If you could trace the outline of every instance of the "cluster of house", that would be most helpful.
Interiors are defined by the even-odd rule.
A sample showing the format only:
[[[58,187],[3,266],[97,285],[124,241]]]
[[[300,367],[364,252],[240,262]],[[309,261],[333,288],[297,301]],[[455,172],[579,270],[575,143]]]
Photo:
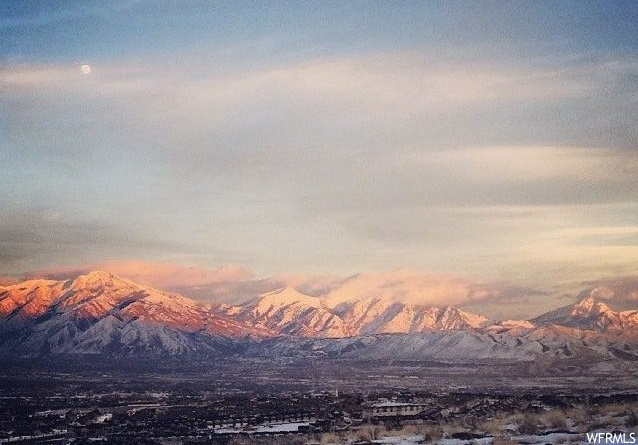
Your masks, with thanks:
[[[418,418],[440,410],[432,408],[431,404],[425,403],[412,403],[381,400],[382,401],[367,402],[363,404],[361,412],[356,416],[342,412],[333,412],[324,417],[320,418],[312,414],[302,412],[276,416],[261,417],[262,423],[254,423],[255,418],[246,417],[235,419],[229,419],[220,423],[219,427],[214,427],[214,435],[270,435],[293,434],[306,434],[314,432],[345,431],[366,423],[376,423],[390,419],[397,420],[406,420]]]

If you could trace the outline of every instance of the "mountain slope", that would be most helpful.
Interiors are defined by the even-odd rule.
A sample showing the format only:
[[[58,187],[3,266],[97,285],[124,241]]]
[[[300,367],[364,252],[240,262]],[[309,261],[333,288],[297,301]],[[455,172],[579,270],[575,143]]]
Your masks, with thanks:
[[[571,305],[562,307],[544,314],[532,320],[533,323],[541,326],[556,325],[595,331],[615,336],[631,338],[638,338],[638,310],[632,310],[616,311],[612,309],[604,302],[595,298],[595,289],[583,299]]]
[[[339,304],[334,310],[345,320],[349,330],[357,335],[379,333],[410,333],[434,330],[454,330],[479,328],[487,319],[479,315],[469,313],[450,306],[444,308],[423,306],[389,301],[378,298],[368,298],[368,299]]]
[[[288,287],[279,290],[263,294],[256,298],[240,306],[221,306],[217,312],[221,314],[252,326],[286,335],[309,337],[343,337],[349,334],[342,320],[325,307],[320,299],[308,296],[300,293],[294,289]]]
[[[530,329],[524,332],[513,332],[505,331],[494,333],[487,330],[475,331],[462,330],[421,332],[408,334],[376,334],[334,339],[322,338],[267,338],[251,343],[245,351],[245,356],[270,357],[284,357],[314,359],[332,358],[357,361],[393,360],[410,362],[427,361],[466,364],[490,363],[494,365],[505,362],[521,365],[520,369],[533,374],[553,375],[563,373],[580,373],[586,375],[590,372],[615,373],[623,374],[635,372],[638,361],[638,343],[612,339],[594,332],[557,326]]]
[[[410,333],[437,330],[477,329],[488,320],[480,315],[471,314],[449,306],[442,308],[412,305],[379,298],[369,298],[340,303],[333,307],[329,305],[328,300],[307,296],[291,288],[284,288],[277,291],[266,293],[242,305],[236,306],[219,306],[217,313],[244,323],[284,335],[308,337],[323,337],[338,338],[355,336],[365,334],[390,333]]]
[[[65,353],[138,352],[166,352],[171,354],[199,350],[212,352],[230,345],[229,339],[269,334],[266,332],[214,314],[210,308],[183,297],[140,286],[130,281],[105,272],[97,271],[66,281],[35,280],[0,288],[0,351],[27,354],[37,354],[45,352]]]
[[[487,325],[485,317],[465,312],[450,306],[441,308],[413,305],[376,297],[342,301],[332,307],[327,300],[305,295],[290,287],[264,294],[242,305],[213,307],[173,294],[146,287],[108,273],[96,271],[66,281],[34,280],[0,288],[0,354],[38,355],[52,353],[113,353],[129,355],[150,354],[160,355],[192,353],[222,356],[238,353],[246,357],[310,356],[370,360],[377,359],[466,361],[477,360],[503,360],[525,363],[560,360],[582,366],[586,363],[638,363],[638,327],[636,311],[615,311],[590,295],[579,302],[547,313],[533,320],[509,320]]]

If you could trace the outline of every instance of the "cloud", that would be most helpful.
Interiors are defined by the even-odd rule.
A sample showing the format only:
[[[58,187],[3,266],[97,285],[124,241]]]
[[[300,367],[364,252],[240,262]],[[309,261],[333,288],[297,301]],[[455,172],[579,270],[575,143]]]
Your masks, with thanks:
[[[100,224],[144,233],[146,241],[211,252],[204,261],[234,262],[274,273],[295,269],[348,273],[364,268],[385,269],[408,265],[430,271],[460,273],[489,267],[496,276],[505,263],[542,238],[551,246],[549,229],[570,230],[564,211],[550,211],[551,219],[537,211],[517,214],[493,212],[492,218],[463,212],[475,208],[537,208],[614,205],[632,201],[638,192],[635,141],[636,64],[624,57],[574,58],[565,64],[549,59],[492,64],[490,59],[437,56],[427,50],[316,58],[247,64],[197,61],[182,67],[140,59],[132,63],[92,60],[92,74],[82,77],[77,65],[45,64],[4,65],[0,70],[0,124],[6,129],[0,161],[7,211],[25,201],[42,207],[56,201],[67,215],[93,210]],[[605,221],[593,213],[578,222],[578,226],[622,226],[626,216],[618,214]]]
[[[638,186],[632,178],[638,176],[637,155],[629,156],[607,150],[563,147],[509,147],[487,148],[476,147],[471,149],[413,152],[376,161],[359,170],[354,170],[342,186],[300,199],[299,206],[305,214],[320,218],[326,214],[338,214],[354,236],[396,246],[418,245],[422,248],[476,249],[498,249],[495,253],[515,249],[538,234],[570,229],[569,219],[576,213],[581,225],[595,225],[607,215],[610,223],[616,223],[612,213],[623,209],[638,193]],[[607,214],[594,213],[598,207]],[[605,207],[608,200],[617,201]],[[475,209],[486,209],[482,214]]]
[[[265,293],[286,287],[292,287],[303,293],[326,300],[331,307],[343,302],[371,298],[426,306],[445,306],[450,305],[470,308],[490,315],[505,307],[511,313],[538,306],[538,298],[547,295],[546,291],[518,286],[507,283],[486,282],[451,276],[422,274],[408,269],[403,269],[381,273],[366,272],[347,277],[334,275],[278,275],[258,279],[246,268],[229,264],[213,269],[172,264],[140,261],[112,261],[81,266],[58,267],[36,270],[27,275],[32,278],[69,279],[93,270],[104,270],[146,285],[177,293],[209,303],[241,303]]]
[[[58,280],[65,280],[96,270],[103,270],[131,280],[139,284],[152,286],[166,291],[173,292],[210,303],[239,303],[256,297],[261,294],[290,286],[308,295],[323,296],[348,278],[336,276],[318,276],[295,274],[277,275],[265,278],[257,278],[249,268],[232,264],[225,264],[214,269],[198,266],[187,266],[171,263],[164,263],[136,260],[111,261],[82,265],[49,267],[30,271],[25,276],[29,278],[42,278]]]
[[[570,298],[569,304],[574,301],[579,301],[589,295],[611,307],[612,309],[621,311],[626,310],[638,310],[638,275],[609,274],[608,276],[593,280],[588,280],[570,283],[571,290],[568,294]]]
[[[419,305],[446,306],[446,305],[461,306],[474,303],[498,302],[503,303],[524,303],[531,297],[545,294],[535,289],[518,287],[503,283],[487,283],[474,280],[450,276],[421,274],[407,269],[401,269],[392,272],[382,273],[362,273],[349,277],[342,282],[338,283],[324,295],[333,305],[344,301],[357,300],[367,298],[378,298],[391,301],[397,301]]]
[[[158,124],[177,123],[185,129],[196,128],[205,123],[207,128],[232,127],[241,116],[243,125],[281,123],[282,118],[317,128],[328,126],[359,127],[376,121],[383,126],[398,125],[407,118],[436,119],[431,113],[444,114],[462,112],[469,108],[499,114],[496,108],[523,103],[537,104],[564,103],[567,99],[598,98],[613,88],[633,90],[633,95],[616,99],[615,106],[636,101],[636,89],[629,81],[638,71],[636,63],[621,58],[577,63],[557,68],[546,62],[512,66],[454,60],[448,61],[442,56],[435,57],[424,51],[404,52],[281,63],[274,65],[260,64],[250,70],[229,64],[224,69],[204,64],[179,67],[140,60],[138,64],[94,63],[91,76],[82,76],[77,65],[26,65],[6,66],[0,70],[0,90],[27,95],[30,89],[51,94],[80,94],[85,101],[112,99],[126,100],[131,96],[137,100],[127,102],[127,108],[139,120]],[[161,131],[161,127],[153,126],[152,131]]]
[[[19,281],[13,278],[9,277],[0,277],[0,286],[9,286],[18,283]]]
[[[42,278],[58,280],[70,279],[95,270],[103,270],[131,280],[139,284],[153,287],[169,292],[173,292],[208,303],[238,303],[254,297],[262,293],[278,289],[286,285],[276,280],[257,279],[248,268],[232,264],[226,264],[213,269],[200,266],[187,266],[171,263],[164,263],[136,260],[123,260],[62,267],[58,266],[32,270],[25,275],[29,278]]]
[[[559,230],[555,232],[555,237],[564,239],[573,243],[589,245],[638,245],[638,226],[594,226],[592,227],[574,227],[567,229]]]
[[[66,5],[62,3],[50,8],[46,4],[39,8],[30,8],[20,12],[27,12],[23,16],[10,8],[7,12],[13,12],[0,18],[0,28],[25,28],[31,30],[62,22],[77,21],[90,22],[92,17],[101,17],[106,18],[111,14],[115,12],[124,12],[138,2],[135,0],[109,5],[91,5],[87,4],[75,5]]]
[[[436,57],[425,51],[413,51],[359,56],[335,57],[303,61],[281,62],[277,64],[259,64],[249,69],[230,63],[223,68],[197,61],[197,65],[179,67],[141,59],[135,64],[116,64],[110,61],[91,63],[95,69],[90,76],[81,76],[79,65],[63,64],[27,64],[5,65],[0,71],[0,85],[6,88],[29,87],[48,91],[82,92],[97,97],[120,96],[134,92],[156,92],[163,98],[173,97],[177,102],[178,109],[161,111],[174,112],[194,100],[193,111],[206,104],[211,107],[222,102],[232,114],[234,108],[259,108],[266,103],[278,102],[286,105],[282,112],[301,102],[318,110],[372,112],[387,115],[396,113],[409,114],[427,109],[443,111],[449,107],[466,106],[476,103],[490,104],[527,101],[541,102],[596,96],[612,86],[631,88],[627,82],[638,70],[636,62],[621,58],[583,62],[555,68],[548,62],[509,66],[502,64],[467,62],[459,58],[449,61],[443,56]]]
[[[251,279],[253,275],[251,271],[245,268],[230,264],[222,266],[216,269],[209,269],[198,266],[183,266],[174,264],[150,262],[135,260],[127,261],[112,261],[92,264],[83,266],[57,267],[32,271],[29,275],[35,277],[41,277],[53,279],[66,279],[95,270],[103,270],[132,280],[140,284],[156,286],[162,288],[196,287],[226,282],[233,282]]]
[[[620,277],[583,283],[590,286],[595,286],[591,293],[596,297],[605,300],[611,300],[621,302],[629,302],[638,303],[638,280],[638,276],[630,276],[626,277]],[[638,304],[634,304],[637,308]]]
[[[17,275],[46,264],[58,264],[67,262],[69,258],[90,260],[95,258],[124,257],[144,252],[156,254],[175,250],[177,246],[164,241],[150,239],[144,234],[132,229],[104,222],[79,219],[51,210],[42,209],[37,211],[5,212],[0,218],[0,260],[6,273]]]
[[[515,146],[472,147],[436,152],[428,156],[415,153],[412,165],[419,162],[429,164],[438,169],[449,170],[448,174],[459,177],[463,176],[473,183],[515,182],[530,183],[541,181],[555,181],[561,179],[568,181],[579,181],[581,186],[604,181],[614,182],[627,181],[629,176],[635,174],[638,166],[626,163],[634,160],[635,155],[618,150],[603,148],[556,146]],[[622,172],[622,178],[616,178],[612,176]]]

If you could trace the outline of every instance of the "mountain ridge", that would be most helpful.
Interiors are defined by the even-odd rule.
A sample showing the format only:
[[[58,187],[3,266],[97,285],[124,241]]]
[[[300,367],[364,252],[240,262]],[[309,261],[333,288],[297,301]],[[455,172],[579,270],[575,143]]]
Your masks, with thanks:
[[[466,312],[452,306],[431,307],[415,305],[374,297],[347,300],[331,305],[329,300],[305,295],[290,286],[264,293],[241,305],[207,305],[176,294],[164,292],[103,271],[95,271],[67,280],[29,280],[0,288],[0,351],[4,354],[31,355],[79,353],[88,354],[208,354],[223,356],[230,354],[303,355],[309,351],[320,356],[365,357],[385,357],[393,354],[402,358],[463,359],[505,359],[526,362],[541,357],[565,359],[638,361],[638,310],[614,311],[590,291],[584,299],[529,320],[508,320],[492,322],[483,316]]]
[[[342,338],[366,334],[399,333],[410,333],[433,330],[478,329],[487,322],[487,318],[461,310],[452,306],[438,307],[403,303],[377,297],[370,297],[358,300],[352,299],[335,304],[328,298],[310,297],[288,286],[277,291],[265,293],[242,305],[229,306],[225,305],[219,306],[216,313],[230,317],[235,317],[245,323],[267,329],[278,334],[319,338],[324,337]]]
[[[623,337],[634,337],[638,332],[638,310],[626,310],[618,311],[614,310],[603,301],[595,297],[596,290],[594,289],[583,299],[571,305],[565,306],[541,315],[531,320],[532,323],[543,325],[559,324],[559,325],[597,331],[612,334]]]
[[[133,282],[102,271],[95,271],[69,280],[59,281],[44,281],[34,280],[0,288],[0,351],[37,354],[43,351],[63,353],[97,353],[114,350],[126,352],[159,350],[178,353],[201,348],[209,352],[214,351],[215,346],[231,339],[249,336],[267,336],[272,334],[212,313],[207,306],[181,296],[138,285]]]

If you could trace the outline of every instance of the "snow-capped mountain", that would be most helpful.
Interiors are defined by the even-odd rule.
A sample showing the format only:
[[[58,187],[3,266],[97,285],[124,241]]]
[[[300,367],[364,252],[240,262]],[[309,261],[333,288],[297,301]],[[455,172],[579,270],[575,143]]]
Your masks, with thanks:
[[[280,334],[307,337],[326,337],[335,338],[348,337],[366,334],[395,333],[410,333],[437,330],[479,329],[487,320],[484,316],[469,313],[450,306],[442,308],[421,306],[391,301],[380,298],[369,298],[344,302],[331,307],[329,300],[305,295],[291,288],[286,288],[264,294],[240,306],[219,306],[217,313],[244,323]]]
[[[274,338],[259,340],[249,345],[245,352],[245,356],[308,358],[313,359],[334,358],[357,361],[394,360],[416,362],[424,360],[447,363],[484,364],[488,367],[505,363],[516,364],[518,372],[536,375],[559,375],[563,373],[615,373],[619,375],[635,372],[635,364],[638,359],[638,343],[611,339],[593,332],[557,326],[552,326],[515,333],[506,331],[493,333],[487,330],[477,331],[460,330],[423,332],[408,334],[387,334],[365,335],[337,339],[317,338],[290,338],[285,341]]]
[[[281,334],[306,337],[345,337],[349,334],[342,319],[325,307],[324,302],[318,298],[307,296],[289,287],[266,293],[240,306],[219,306],[217,313],[253,326]]]
[[[442,307],[432,307],[388,301],[378,298],[368,298],[368,299],[339,304],[335,309],[346,321],[350,331],[357,334],[392,333],[410,333],[437,330],[470,330],[479,328],[487,321],[485,317],[467,312],[451,306]]]
[[[428,307],[375,297],[332,300],[309,296],[289,287],[263,294],[241,305],[205,305],[176,294],[166,293],[105,272],[96,271],[67,280],[32,280],[8,286],[0,286],[0,354],[38,355],[52,353],[180,354],[187,353],[226,355],[238,353],[247,356],[323,356],[370,360],[376,358],[415,360],[419,359],[453,361],[482,360],[508,360],[520,363],[540,363],[544,360],[568,360],[580,363],[602,363],[618,359],[623,363],[638,362],[638,310],[615,311],[591,294],[577,303],[547,313],[532,320],[509,320],[488,324],[487,318],[452,307]]]
[[[638,310],[630,310],[616,311],[611,308],[603,301],[595,297],[597,291],[594,289],[583,299],[571,305],[566,306],[544,314],[531,321],[537,325],[557,325],[595,331],[617,336],[634,338],[638,337]]]
[[[214,314],[210,307],[177,295],[165,293],[152,288],[144,287],[106,272],[97,271],[66,281],[38,280],[27,281],[13,286],[0,287],[0,351],[33,354],[47,352],[96,353],[114,351],[143,352],[153,351],[175,353],[194,351],[214,352],[225,345],[230,339],[251,336],[269,335],[266,332]]]

